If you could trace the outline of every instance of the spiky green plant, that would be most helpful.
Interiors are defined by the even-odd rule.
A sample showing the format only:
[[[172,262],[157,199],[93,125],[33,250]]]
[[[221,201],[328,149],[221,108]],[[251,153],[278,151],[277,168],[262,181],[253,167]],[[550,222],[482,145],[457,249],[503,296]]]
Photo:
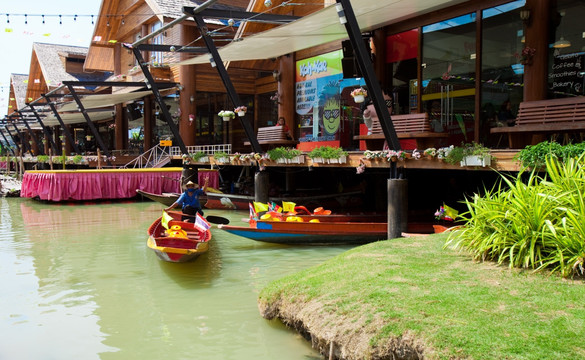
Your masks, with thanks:
[[[477,195],[465,201],[468,211],[461,215],[468,223],[460,230],[452,233],[446,245],[470,250],[476,260],[493,260],[501,264],[506,262],[511,267],[516,267],[540,270],[549,269],[560,272],[564,277],[585,272],[585,154],[577,159],[572,158],[562,162],[555,156],[548,156],[546,160],[547,176],[541,177],[533,170],[525,181],[524,174],[520,173],[514,178],[502,175],[501,182],[482,196]]]

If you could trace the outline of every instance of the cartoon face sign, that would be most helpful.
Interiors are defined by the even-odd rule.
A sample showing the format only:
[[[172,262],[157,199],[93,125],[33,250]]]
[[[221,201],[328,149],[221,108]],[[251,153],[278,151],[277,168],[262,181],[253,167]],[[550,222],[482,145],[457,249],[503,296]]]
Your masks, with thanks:
[[[340,125],[340,107],[339,100],[334,98],[329,98],[326,102],[323,109],[323,124],[325,133],[329,135],[333,135],[337,133]]]

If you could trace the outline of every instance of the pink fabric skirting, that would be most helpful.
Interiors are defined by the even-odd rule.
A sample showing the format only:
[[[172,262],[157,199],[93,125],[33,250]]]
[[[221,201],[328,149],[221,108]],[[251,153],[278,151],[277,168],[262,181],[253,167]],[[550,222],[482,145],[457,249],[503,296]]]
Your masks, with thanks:
[[[32,198],[38,197],[42,200],[56,201],[77,200],[120,199],[134,198],[137,189],[148,192],[159,194],[165,192],[178,192],[181,172],[177,172],[49,172],[24,173],[21,191],[21,197]]]

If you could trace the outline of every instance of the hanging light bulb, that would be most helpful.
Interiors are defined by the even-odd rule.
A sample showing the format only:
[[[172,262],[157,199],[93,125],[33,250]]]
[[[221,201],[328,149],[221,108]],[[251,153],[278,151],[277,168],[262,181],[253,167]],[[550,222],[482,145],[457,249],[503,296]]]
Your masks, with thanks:
[[[272,1],[270,0],[265,0],[264,3],[264,4],[266,7],[270,7],[272,5]]]
[[[11,23],[10,22],[9,18],[9,14],[6,14],[7,18],[7,24]]]
[[[93,26],[94,24],[94,15],[91,15],[91,22]]]
[[[121,24],[124,25],[125,25],[125,22],[124,15],[122,15]]]
[[[23,15],[25,16],[25,24],[28,24],[27,18],[27,14]]]
[[[62,25],[62,15],[59,15],[59,24]]]
[[[46,16],[42,15],[42,24],[45,24],[45,17]]]
[[[78,20],[77,19],[77,15],[74,15],[74,21]]]
[[[233,26],[235,23],[234,19],[228,19],[228,24],[229,26]]]

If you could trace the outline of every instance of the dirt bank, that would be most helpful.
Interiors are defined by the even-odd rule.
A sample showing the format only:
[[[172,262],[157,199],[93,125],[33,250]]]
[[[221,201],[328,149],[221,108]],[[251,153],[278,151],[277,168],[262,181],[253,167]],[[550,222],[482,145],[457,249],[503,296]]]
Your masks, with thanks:
[[[277,318],[289,327],[297,331],[311,343],[313,348],[318,350],[326,359],[353,360],[362,359],[380,360],[391,359],[419,359],[432,358],[432,350],[427,348],[423,342],[412,337],[408,333],[404,336],[399,338],[393,338],[380,346],[371,345],[373,337],[378,333],[384,322],[373,314],[365,314],[357,321],[352,318],[347,318],[335,311],[334,307],[319,301],[304,302],[298,299],[291,301],[280,298],[271,303],[262,302],[258,304],[261,315],[267,319]],[[333,356],[329,357],[332,349]]]

